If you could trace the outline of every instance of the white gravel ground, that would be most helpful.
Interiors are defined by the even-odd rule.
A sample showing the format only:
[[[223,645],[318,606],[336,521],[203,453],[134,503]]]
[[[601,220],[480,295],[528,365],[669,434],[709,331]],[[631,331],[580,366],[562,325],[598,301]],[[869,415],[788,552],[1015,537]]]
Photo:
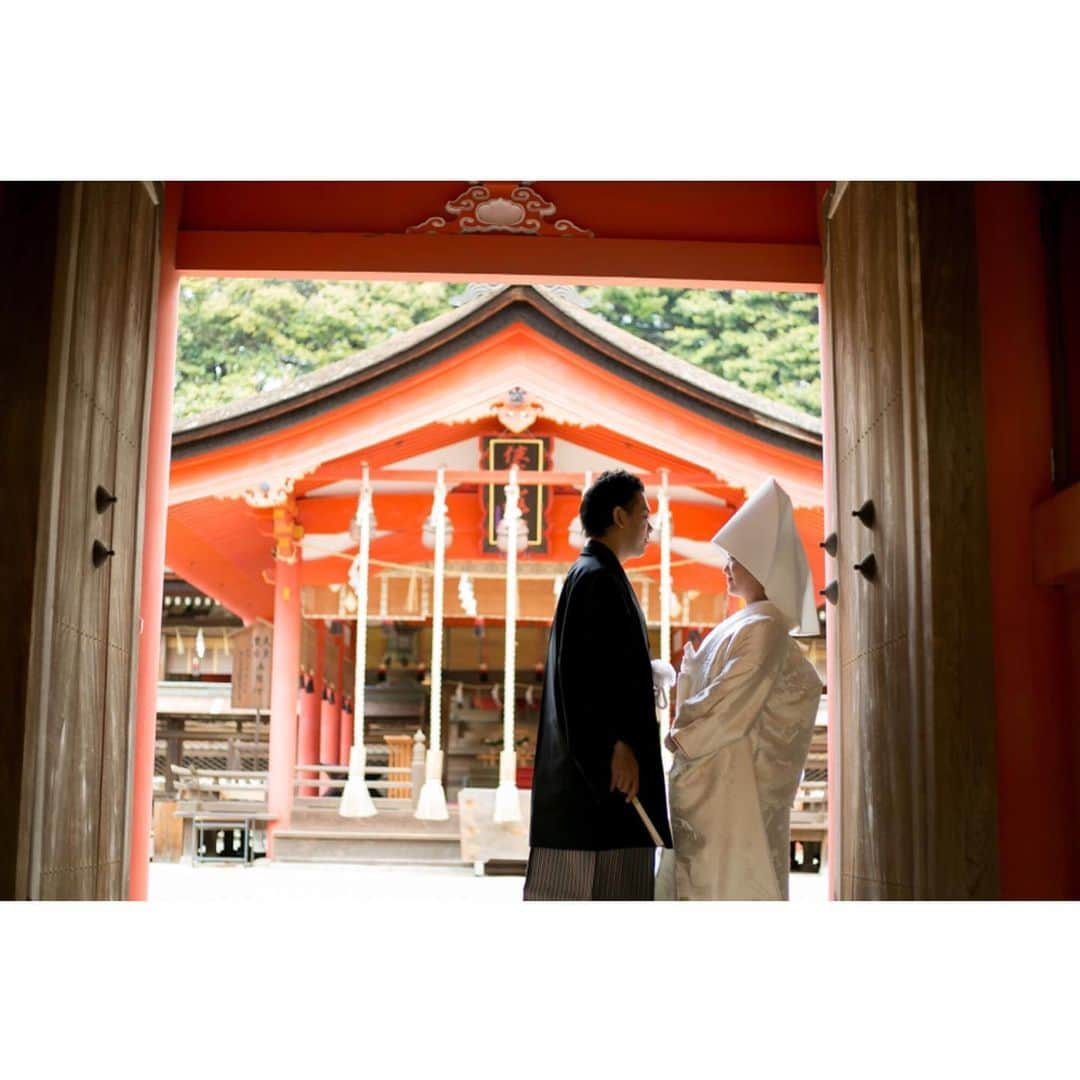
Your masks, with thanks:
[[[485,904],[512,904],[521,902],[522,876],[475,876],[471,868],[382,865],[277,863],[260,859],[251,867],[180,863],[151,863],[149,881],[149,900],[153,903],[318,901],[460,901]],[[827,875],[825,867],[819,874],[791,874],[791,899],[802,903],[827,900]]]

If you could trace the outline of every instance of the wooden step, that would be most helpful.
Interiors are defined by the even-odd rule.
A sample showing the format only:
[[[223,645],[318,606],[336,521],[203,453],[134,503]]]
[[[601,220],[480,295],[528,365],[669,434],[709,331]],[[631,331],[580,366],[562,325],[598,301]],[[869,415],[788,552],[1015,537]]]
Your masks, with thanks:
[[[458,844],[460,839],[457,835],[403,830],[386,830],[378,833],[352,828],[335,828],[327,829],[306,826],[301,828],[293,827],[287,830],[280,830],[275,833],[275,839],[286,837],[305,837],[315,839],[337,839],[362,841],[377,840],[390,840],[399,842],[434,841],[443,844]]]
[[[320,797],[296,795],[293,804],[294,808],[298,807],[314,809],[332,809],[336,811],[340,805],[340,796],[332,796]],[[391,799],[373,796],[372,803],[377,811],[394,813],[403,812],[413,813],[412,803],[407,800]]]
[[[273,857],[275,861],[290,862],[394,863],[410,865],[437,865],[460,866],[471,865],[461,860],[459,839],[455,836],[433,836],[429,834],[395,833],[370,834],[332,830],[307,830],[291,829],[278,831],[273,839]]]
[[[343,818],[335,807],[294,807],[288,831],[314,831],[371,836],[406,833],[426,837],[449,837],[457,841],[460,834],[460,826],[456,808],[451,810],[449,819],[445,821],[429,821],[417,819],[412,811],[381,811],[371,818]]]

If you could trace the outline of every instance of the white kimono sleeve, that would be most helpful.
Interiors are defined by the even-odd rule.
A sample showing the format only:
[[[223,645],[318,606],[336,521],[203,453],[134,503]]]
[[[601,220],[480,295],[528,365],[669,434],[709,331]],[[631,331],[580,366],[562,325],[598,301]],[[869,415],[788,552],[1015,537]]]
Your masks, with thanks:
[[[670,737],[676,749],[689,759],[705,757],[748,735],[767,700],[781,671],[786,653],[787,633],[779,624],[768,618],[749,622],[735,633],[718,674],[699,692],[680,704]]]

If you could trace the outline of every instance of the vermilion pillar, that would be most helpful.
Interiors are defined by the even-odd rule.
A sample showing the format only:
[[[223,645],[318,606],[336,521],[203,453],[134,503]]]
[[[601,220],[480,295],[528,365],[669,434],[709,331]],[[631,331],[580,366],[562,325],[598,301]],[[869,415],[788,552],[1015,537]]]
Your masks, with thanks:
[[[332,682],[328,688],[326,707],[323,717],[323,723],[320,742],[320,763],[325,764],[337,764],[339,745],[340,721],[340,707],[337,687]]]
[[[314,621],[315,637],[315,660],[312,696],[310,701],[311,719],[310,741],[305,745],[305,754],[304,763],[316,764],[320,763],[320,748],[323,702],[326,696],[327,681],[325,675],[326,625],[325,620],[319,619]],[[303,789],[305,796],[315,796],[319,794],[319,787],[315,782]],[[317,774],[313,772],[309,774],[313,780],[317,779]]]
[[[320,764],[334,764],[333,758],[336,752],[337,742],[337,732],[333,724],[333,689],[332,684],[328,683],[324,686],[323,696],[320,703],[320,721],[319,760]],[[328,794],[327,784],[330,778],[325,772],[320,772],[320,778],[321,782],[319,791],[320,795]]]
[[[351,699],[345,696],[342,702],[342,707],[339,737],[339,764],[347,764],[349,757],[349,751],[352,745],[353,733],[353,708]]]
[[[128,898],[135,901],[147,899],[153,788],[154,747],[156,736],[156,705],[161,629],[163,584],[178,313],[179,277],[174,263],[183,185],[169,182],[165,190],[153,367],[150,373],[151,382],[146,457],[138,656],[133,743],[132,802],[130,808]]]
[[[305,675],[304,691],[301,695],[299,715],[298,765],[312,765],[317,763],[319,730],[319,699],[315,691],[314,673],[309,671]],[[300,790],[306,796],[317,794],[317,788],[313,783]],[[309,773],[304,773],[303,777],[314,776]]]
[[[300,598],[300,540],[303,531],[296,521],[294,504],[291,500],[286,504],[275,508],[273,513],[275,545],[274,596],[274,628],[272,662],[268,798],[268,811],[273,817],[268,828],[268,855],[273,856],[273,832],[290,824],[297,749],[297,674],[300,658],[301,617]]]
[[[344,717],[344,681],[345,659],[345,642],[344,627],[339,624],[339,633],[336,638],[337,650],[337,670],[334,699],[333,703],[334,707],[333,728],[337,736],[334,752],[333,764],[342,764],[348,760],[341,754],[341,735]],[[339,789],[336,793],[341,794]]]
[[[1070,899],[1070,849],[1075,835],[1071,819],[1070,728],[1066,618],[1062,590],[1037,584],[1031,563],[1034,507],[1055,493],[1050,461],[1053,447],[1053,391],[1043,239],[1040,230],[1040,193],[1037,183],[976,183],[976,213],[986,454],[990,571],[988,583],[994,630],[994,667],[986,676],[993,680],[995,697],[1000,895],[1006,899]]]
[[[340,680],[335,684],[335,679],[340,668],[340,659],[342,654],[340,637],[335,636],[332,641],[336,651],[333,657],[326,664],[331,676],[327,681],[327,691],[321,707],[321,718],[319,748],[319,762],[323,764],[338,764],[340,717]]]

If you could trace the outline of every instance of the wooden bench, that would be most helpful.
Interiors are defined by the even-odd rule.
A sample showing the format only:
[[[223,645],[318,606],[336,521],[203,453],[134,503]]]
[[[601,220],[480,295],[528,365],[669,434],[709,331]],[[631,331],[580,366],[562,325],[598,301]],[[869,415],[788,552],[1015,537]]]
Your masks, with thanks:
[[[268,822],[276,819],[266,811],[267,773],[236,770],[202,770],[171,764],[179,797],[174,815],[184,821],[182,847],[184,856],[190,856],[193,864],[208,862],[240,862],[249,866],[261,846],[259,842]],[[209,852],[207,845],[207,837],[213,835],[215,851]],[[225,844],[226,833],[240,834],[231,843]],[[223,854],[227,845],[229,855]],[[221,843],[223,850],[216,850]]]
[[[265,826],[274,817],[267,813],[234,813],[216,814],[205,812],[193,814],[191,818],[192,848],[192,865],[208,862],[242,862],[245,866],[253,863],[258,846],[255,841],[259,825]],[[226,845],[225,836],[230,837],[231,843]],[[213,844],[213,853],[208,849]]]

